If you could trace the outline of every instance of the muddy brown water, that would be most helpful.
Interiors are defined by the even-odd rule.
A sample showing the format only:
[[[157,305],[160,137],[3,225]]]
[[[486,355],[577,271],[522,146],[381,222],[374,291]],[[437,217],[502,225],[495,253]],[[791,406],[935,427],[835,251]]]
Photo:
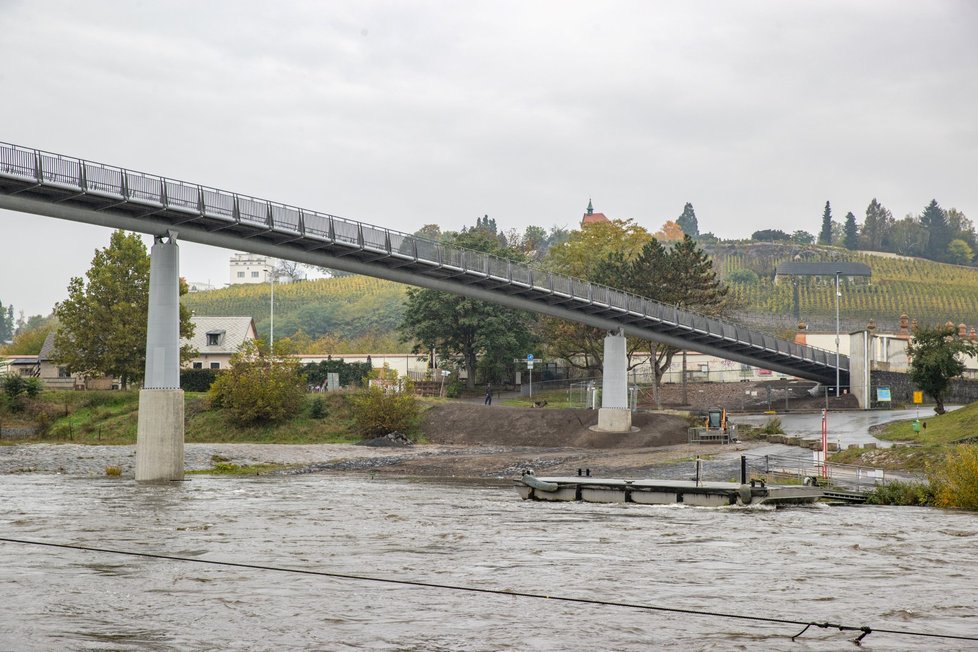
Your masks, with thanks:
[[[509,488],[313,474],[289,477],[248,478],[198,476],[174,486],[138,485],[131,480],[50,475],[0,475],[0,537],[406,581],[650,605],[692,610],[978,637],[978,592],[974,570],[978,537],[978,515],[912,508],[822,506],[788,509],[722,509],[524,502]],[[812,628],[794,644],[790,640],[802,627],[705,616],[489,594],[0,542],[0,648],[10,650],[645,650],[852,650],[851,633]],[[863,642],[866,650],[975,649],[975,643],[874,633]]]

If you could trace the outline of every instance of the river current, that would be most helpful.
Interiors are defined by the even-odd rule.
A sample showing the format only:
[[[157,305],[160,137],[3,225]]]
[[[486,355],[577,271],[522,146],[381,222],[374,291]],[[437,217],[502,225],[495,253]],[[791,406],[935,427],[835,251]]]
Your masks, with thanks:
[[[198,476],[174,486],[138,485],[131,480],[50,475],[0,475],[0,537],[364,577],[639,604],[711,612],[978,637],[976,562],[978,551],[978,515],[917,508],[819,506],[789,509],[664,507],[521,501],[513,489],[330,475],[243,478]],[[793,644],[801,626],[434,588],[31,545],[0,541],[0,648],[7,650],[564,650],[854,650],[852,632],[811,628]],[[865,650],[975,649],[977,642],[872,633],[862,643]]]

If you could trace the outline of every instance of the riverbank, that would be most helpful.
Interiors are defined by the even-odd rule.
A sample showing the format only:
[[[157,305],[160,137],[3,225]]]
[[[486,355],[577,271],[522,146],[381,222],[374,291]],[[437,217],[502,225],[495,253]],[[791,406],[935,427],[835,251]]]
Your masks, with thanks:
[[[485,445],[479,446],[431,444],[392,448],[344,444],[300,445],[274,444],[186,444],[185,449],[185,467],[188,472],[213,470],[217,465],[233,465],[244,468],[272,464],[277,474],[326,473],[363,473],[405,477],[486,480],[516,478],[528,467],[551,474],[572,475],[580,468],[589,468],[594,475],[647,476],[653,468],[720,453],[734,458],[742,452],[763,444],[759,442],[745,442],[731,446],[694,446],[680,444],[658,447],[590,449]],[[0,447],[0,474],[62,474],[76,476],[105,477],[110,466],[118,469],[122,478],[133,477],[136,447],[129,445],[23,444]]]

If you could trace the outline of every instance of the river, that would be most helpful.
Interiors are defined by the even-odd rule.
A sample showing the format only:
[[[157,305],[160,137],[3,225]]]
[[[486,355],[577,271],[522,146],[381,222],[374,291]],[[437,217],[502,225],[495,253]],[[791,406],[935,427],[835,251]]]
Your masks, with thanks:
[[[50,475],[0,475],[0,531],[5,538],[368,577],[805,621],[972,636],[978,635],[974,563],[978,540],[978,515],[918,508],[816,506],[789,510],[521,502],[512,488],[328,475],[244,478],[199,476],[172,486],[138,485],[131,480]],[[800,626],[412,586],[40,546],[0,541],[0,639],[4,650],[645,650],[658,648],[692,650],[834,650],[852,647],[853,634],[812,628],[794,644]],[[873,633],[863,641],[866,650],[974,649],[974,642]]]

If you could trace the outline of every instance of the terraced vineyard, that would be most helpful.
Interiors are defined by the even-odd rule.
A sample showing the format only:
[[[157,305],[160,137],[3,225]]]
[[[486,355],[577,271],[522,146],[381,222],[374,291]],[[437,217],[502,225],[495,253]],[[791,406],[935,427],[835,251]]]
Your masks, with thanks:
[[[806,262],[852,261],[864,263],[872,269],[872,279],[843,279],[839,307],[843,330],[862,328],[872,318],[883,331],[896,330],[901,312],[925,324],[943,323],[949,320],[956,324],[978,325],[978,269],[937,263],[927,260],[849,251],[827,247],[793,247],[785,245],[719,245],[713,252],[715,263],[723,277],[739,279],[738,270],[752,270],[759,276],[758,282],[731,282],[731,294],[740,306],[737,314],[740,320],[779,330],[793,329],[796,325],[794,313],[793,284],[797,282],[800,319],[816,330],[833,330],[835,325],[834,277],[774,279],[774,270],[779,262],[802,259]]]
[[[795,278],[774,279],[774,271],[780,262],[800,259],[806,261],[855,261],[867,264],[872,269],[872,279],[843,279],[840,312],[843,331],[863,328],[871,318],[882,332],[897,330],[901,312],[926,324],[950,322],[978,326],[978,269],[826,247],[758,243],[713,245],[707,248],[721,276],[729,281],[732,299],[739,305],[734,320],[786,337],[796,329],[793,295]],[[361,275],[276,285],[275,298],[275,338],[292,337],[300,331],[314,340],[326,336],[354,347],[406,348],[397,341],[396,329],[402,318],[406,286]],[[190,294],[183,298],[185,304],[200,315],[252,315],[261,337],[267,338],[269,330],[269,285],[235,285],[224,289]],[[797,278],[800,319],[813,330],[832,331],[835,327],[834,278]],[[756,282],[734,282],[740,270],[750,270],[757,274]]]
[[[331,336],[341,340],[350,340],[367,336],[383,338],[392,334],[402,319],[406,286],[370,277],[355,275],[285,284],[277,284],[275,288],[275,338],[292,337],[300,331],[314,340],[324,336]],[[254,318],[260,337],[267,340],[270,328],[270,286],[266,283],[234,285],[223,289],[188,294],[183,297],[183,303],[197,314],[213,316],[250,316]]]

